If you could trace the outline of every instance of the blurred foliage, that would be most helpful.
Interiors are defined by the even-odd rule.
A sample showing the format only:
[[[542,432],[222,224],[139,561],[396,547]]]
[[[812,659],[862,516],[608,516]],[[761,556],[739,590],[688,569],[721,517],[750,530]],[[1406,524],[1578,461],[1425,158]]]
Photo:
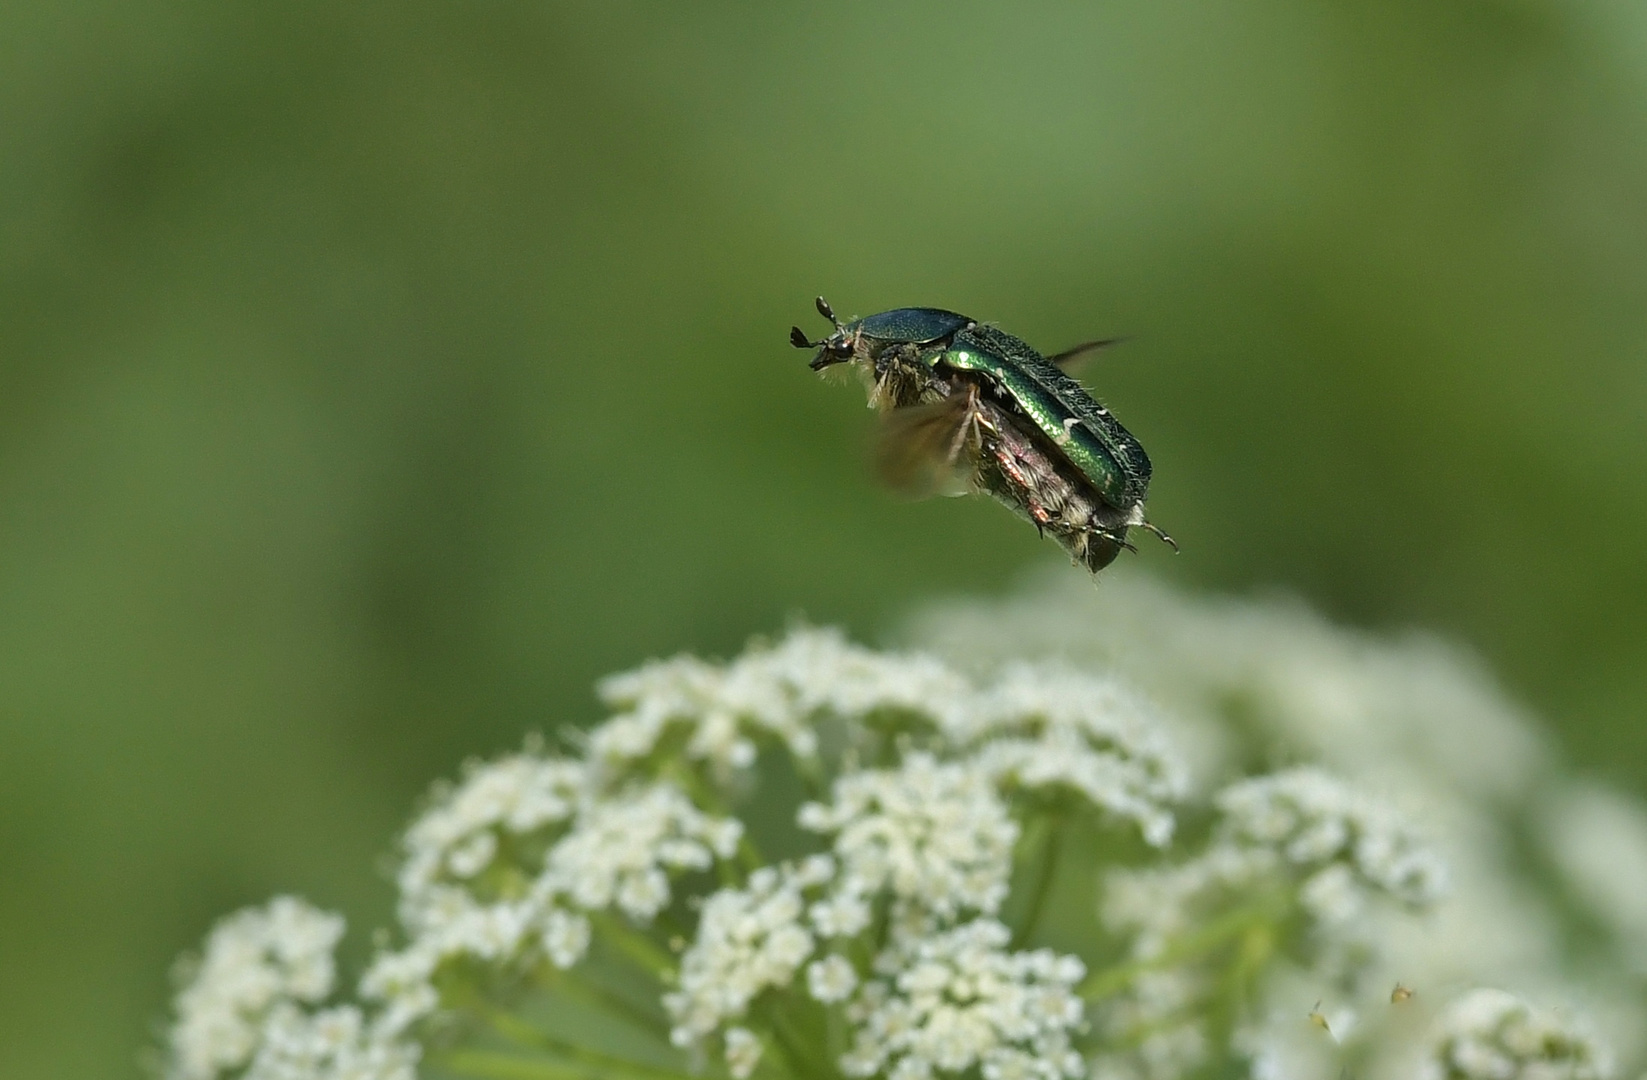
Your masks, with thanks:
[[[869,418],[857,389],[817,385],[784,338],[821,291],[845,314],[932,303],[991,319],[1051,350],[1093,335],[1132,335],[1085,372],[1156,458],[1152,514],[1185,544],[1181,559],[1151,547],[1127,565],[1226,590],[1279,584],[1354,622],[1438,627],[1480,647],[1514,691],[1543,709],[1579,762],[1647,789],[1647,562],[1647,8],[1617,0],[1433,0],[1154,5],[116,4],[68,0],[0,9],[0,970],[0,1074],[46,1078],[132,1074],[168,991],[161,972],[221,911],[290,888],[369,924],[387,918],[388,885],[371,871],[418,790],[461,758],[592,717],[591,679],[657,652],[728,649],[799,611],[871,636],[921,596],[1005,589],[1022,565],[1052,555],[1028,527],[977,499],[902,505],[874,491],[861,464]]]

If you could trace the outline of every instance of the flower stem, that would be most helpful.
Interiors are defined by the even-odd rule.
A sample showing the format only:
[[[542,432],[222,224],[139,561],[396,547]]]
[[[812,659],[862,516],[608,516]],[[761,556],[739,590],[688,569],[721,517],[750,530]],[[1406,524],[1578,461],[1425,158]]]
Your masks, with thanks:
[[[822,761],[815,755],[810,757],[793,757],[795,770],[809,799],[822,802],[827,792],[828,783]]]
[[[809,1054],[789,1019],[775,1003],[768,1001],[761,1013],[788,1068],[789,1073],[798,1080],[826,1080],[831,1074],[827,1071],[819,1071],[814,1068],[815,1054]]]
[[[527,1049],[542,1051],[564,1056],[574,1063],[588,1068],[607,1071],[614,1077],[621,1076],[631,1080],[677,1080],[682,1074],[671,1070],[630,1060],[576,1045],[557,1038],[515,1015],[492,1007],[484,1002],[477,1002],[477,1010],[489,1026],[500,1035]]]
[[[619,952],[637,966],[661,982],[677,966],[675,957],[643,932],[635,930],[621,919],[605,911],[591,914],[591,920],[598,928],[602,936],[613,944]]]
[[[1079,994],[1089,1000],[1103,998],[1121,990],[1139,975],[1164,968],[1213,951],[1243,936],[1252,928],[1275,918],[1277,914],[1275,902],[1250,905],[1233,910],[1205,925],[1198,931],[1178,941],[1154,956],[1117,965],[1094,972],[1076,988]]]
[[[666,1031],[660,1023],[661,1017],[646,1012],[621,996],[564,972],[551,969],[550,977],[544,981],[551,990],[575,1001],[628,1023],[642,1032],[661,1040],[666,1038]]]
[[[432,1063],[451,1071],[488,1080],[692,1080],[685,1075],[650,1069],[642,1070],[614,1065],[564,1061],[543,1057],[531,1057],[484,1050],[461,1049],[446,1051],[429,1059]]]
[[[1057,815],[1037,816],[1030,826],[1031,833],[1027,847],[1039,861],[1038,870],[1020,926],[1014,935],[1014,944],[1021,947],[1031,940],[1037,928],[1056,873],[1062,846],[1062,818]]]

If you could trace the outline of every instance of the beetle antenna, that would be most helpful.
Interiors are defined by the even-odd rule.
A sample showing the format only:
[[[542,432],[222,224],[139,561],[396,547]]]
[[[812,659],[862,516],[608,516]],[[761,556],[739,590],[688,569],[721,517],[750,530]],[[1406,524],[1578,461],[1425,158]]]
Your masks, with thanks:
[[[790,344],[797,349],[810,349],[820,346],[822,342],[814,342],[809,340],[804,332],[797,326],[792,326],[790,337]]]
[[[1180,553],[1181,549],[1173,538],[1157,526],[1147,521],[1140,522],[1141,527],[1153,533],[1162,541],[1171,547],[1175,554]]]
[[[828,303],[822,296],[818,296],[815,300],[815,305],[820,314],[826,319],[832,323],[837,330],[842,329],[842,325],[835,315],[831,307]]]

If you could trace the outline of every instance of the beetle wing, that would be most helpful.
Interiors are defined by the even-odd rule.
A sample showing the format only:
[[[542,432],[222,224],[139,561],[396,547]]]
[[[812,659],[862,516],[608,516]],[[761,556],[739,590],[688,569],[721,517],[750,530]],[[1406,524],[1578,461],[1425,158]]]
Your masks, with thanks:
[[[977,450],[977,408],[975,398],[959,391],[935,402],[892,409],[883,416],[877,441],[875,460],[877,474],[893,490],[909,498],[924,498],[936,494],[963,495],[971,491]]]
[[[1056,354],[1051,355],[1045,358],[1055,366],[1067,372],[1070,368],[1077,365],[1084,359],[1094,353],[1121,343],[1128,339],[1122,337],[1086,341]]]

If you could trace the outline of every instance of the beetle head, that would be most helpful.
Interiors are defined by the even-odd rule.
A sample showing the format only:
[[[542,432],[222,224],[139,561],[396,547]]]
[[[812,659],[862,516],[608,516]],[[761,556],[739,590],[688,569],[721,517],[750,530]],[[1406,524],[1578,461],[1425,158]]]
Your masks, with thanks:
[[[816,354],[809,365],[815,371],[832,365],[851,361],[856,354],[857,332],[841,323],[826,300],[821,296],[816,298],[815,304],[820,314],[832,323],[835,332],[825,338],[814,341],[809,340],[804,332],[797,326],[792,327],[790,338],[792,346],[799,349],[817,349]]]

